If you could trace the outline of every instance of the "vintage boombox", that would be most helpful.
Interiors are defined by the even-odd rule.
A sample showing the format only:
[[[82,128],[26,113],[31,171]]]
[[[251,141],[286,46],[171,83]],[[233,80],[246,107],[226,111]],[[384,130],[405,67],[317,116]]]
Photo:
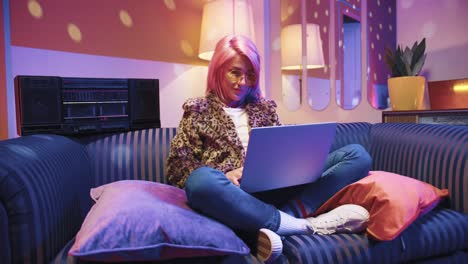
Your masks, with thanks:
[[[159,79],[130,79],[108,78],[87,78],[44,76],[15,76],[15,91],[18,135],[26,135],[40,133],[48,133],[69,135],[123,131],[133,130],[145,128],[160,127],[159,86]]]

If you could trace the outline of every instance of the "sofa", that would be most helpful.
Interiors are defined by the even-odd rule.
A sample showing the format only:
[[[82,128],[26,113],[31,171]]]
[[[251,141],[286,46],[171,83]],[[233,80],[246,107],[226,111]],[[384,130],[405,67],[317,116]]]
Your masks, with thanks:
[[[165,163],[171,139],[176,134],[176,128],[151,128],[140,130],[101,135],[69,136],[39,134],[0,141],[0,263],[96,263],[96,261],[67,255],[80,228],[94,202],[90,197],[90,189],[122,180],[133,180],[155,182],[168,185],[165,175]],[[468,126],[435,125],[431,124],[385,123],[372,124],[363,122],[338,124],[332,150],[351,143],[363,144],[373,158],[372,170],[390,172],[411,177],[442,189],[448,189],[449,196],[408,225],[396,238],[388,241],[378,241],[365,234],[303,235],[286,236],[283,241],[284,248],[282,254],[274,263],[468,263]],[[183,255],[173,256],[169,259],[146,259],[147,262],[160,263],[261,263],[252,253],[244,254]],[[177,215],[165,216],[176,220]],[[127,259],[119,259],[132,263]]]

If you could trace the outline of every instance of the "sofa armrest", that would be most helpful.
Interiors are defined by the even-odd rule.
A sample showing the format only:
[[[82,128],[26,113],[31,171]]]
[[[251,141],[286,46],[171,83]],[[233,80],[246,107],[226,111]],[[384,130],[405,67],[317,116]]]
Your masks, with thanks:
[[[48,263],[55,255],[77,232],[91,204],[89,196],[89,176],[91,172],[89,159],[84,146],[65,137],[54,135],[36,135],[0,141],[0,201],[6,212],[11,261],[13,263]]]
[[[8,219],[7,215],[6,210],[3,205],[3,204],[0,203],[0,239],[1,243],[0,250],[0,260],[5,263],[11,263],[11,258],[10,253],[11,249],[9,240],[10,242],[8,231]]]
[[[374,124],[371,130],[371,146],[370,153],[373,158],[373,170],[384,170],[412,177],[431,184],[439,188],[445,188],[449,190],[451,208],[468,214],[468,170],[468,126],[436,125],[428,124],[390,123]]]

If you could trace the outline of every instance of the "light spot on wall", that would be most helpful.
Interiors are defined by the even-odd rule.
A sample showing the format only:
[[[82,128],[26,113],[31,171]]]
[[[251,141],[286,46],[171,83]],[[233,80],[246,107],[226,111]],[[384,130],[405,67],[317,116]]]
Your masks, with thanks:
[[[290,6],[289,5],[286,9],[286,12],[281,12],[281,21],[283,22],[287,20],[294,12],[294,7]]]
[[[401,7],[404,9],[408,9],[412,7],[414,2],[414,0],[400,0],[401,2]]]
[[[327,10],[329,9],[325,10],[325,14],[328,18],[329,14],[329,10]]]
[[[390,7],[388,7],[388,13],[391,14],[392,12],[392,8]]]
[[[75,24],[71,23],[69,23],[67,27],[67,30],[70,37],[74,42],[78,42],[77,43],[82,41],[82,35],[80,29]]]
[[[35,18],[39,19],[42,18],[43,14],[42,8],[40,4],[37,1],[33,0],[29,0],[28,3],[28,10],[31,15]]]
[[[178,64],[175,64],[173,68],[173,73],[174,71],[175,76],[180,76],[184,74],[185,73],[185,69],[182,65]]]
[[[373,75],[374,81],[377,81],[377,74],[375,72]]]
[[[125,10],[120,10],[119,13],[119,17],[122,24],[127,27],[131,27],[133,24],[132,18],[131,17],[129,13]]]
[[[380,0],[377,0],[377,5],[380,6]]]
[[[391,32],[393,29],[392,25],[390,24],[389,23],[388,27]]]
[[[383,27],[383,26],[380,22],[379,24],[379,28],[382,29]]]
[[[338,45],[340,47],[344,46],[343,45],[343,44],[342,40],[339,40]]]
[[[324,33],[327,33],[327,26],[323,26],[323,28],[322,28]]]
[[[382,56],[379,52],[378,56],[378,60],[381,61],[382,60]]]
[[[374,46],[375,48],[373,41],[371,44],[371,48],[374,49]]]
[[[180,47],[182,51],[186,56],[193,57],[194,55],[194,51],[192,47],[188,41],[186,40],[182,40],[180,43]]]
[[[317,5],[320,5],[320,0],[318,0],[316,1]]]
[[[378,34],[376,34],[376,39],[379,40],[380,40],[380,35]]]
[[[318,17],[318,13],[316,10],[314,13],[314,18],[317,19]]]
[[[164,3],[166,7],[167,8],[172,11],[176,10],[176,5],[174,1],[175,0],[164,0]]]
[[[275,51],[279,51],[281,47],[281,43],[280,45],[281,42],[280,37],[277,37],[272,43],[272,50]]]
[[[369,28],[370,32],[374,31],[373,30],[373,27],[371,25]]]
[[[373,13],[371,12],[369,12],[369,17],[372,18],[373,17]]]
[[[437,30],[436,27],[435,23],[431,21],[424,23],[422,27],[422,35],[428,38],[431,38],[435,36]]]

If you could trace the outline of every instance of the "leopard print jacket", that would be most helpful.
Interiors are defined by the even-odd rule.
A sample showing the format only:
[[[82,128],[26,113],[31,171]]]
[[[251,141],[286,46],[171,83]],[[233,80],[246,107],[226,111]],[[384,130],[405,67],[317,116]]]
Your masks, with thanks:
[[[171,143],[169,155],[167,161],[167,170],[166,174],[170,183],[184,189],[186,180],[193,170],[203,166],[208,166],[221,171],[225,173],[232,170],[243,166],[245,157],[245,152],[232,120],[223,110],[223,104],[214,94],[210,94],[205,97],[190,99],[183,104],[184,113],[176,134]],[[249,131],[251,127],[271,126],[281,125],[276,110],[276,104],[274,101],[261,98],[257,102],[249,103],[244,107],[248,117]]]

